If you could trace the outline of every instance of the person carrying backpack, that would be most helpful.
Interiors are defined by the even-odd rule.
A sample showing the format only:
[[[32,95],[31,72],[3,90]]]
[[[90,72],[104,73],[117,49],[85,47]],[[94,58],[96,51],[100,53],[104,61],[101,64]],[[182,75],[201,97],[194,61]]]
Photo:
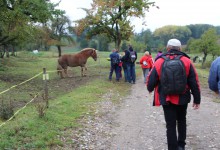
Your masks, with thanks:
[[[120,66],[119,68],[120,57],[119,52],[118,54],[117,50],[113,49],[115,50],[112,50],[112,52],[109,57],[110,57],[111,65],[109,76],[109,79],[111,82],[113,73],[115,70],[116,77],[116,81],[119,81],[120,75]]]
[[[194,109],[198,109],[200,105],[201,97],[198,75],[188,55],[182,52],[181,51],[181,42],[176,39],[170,39],[167,44],[167,52],[158,57],[154,64],[154,66],[151,71],[148,77],[147,82],[147,88],[149,92],[154,91],[154,98],[153,105],[156,106],[162,105],[166,122],[168,150],[185,150],[186,130],[186,118],[188,103],[190,103],[191,97],[191,92],[193,96],[193,105]]]
[[[129,49],[126,51],[125,52],[125,58],[124,58],[127,65],[127,78],[129,83],[131,83],[135,84],[136,80],[135,64],[135,62],[137,59],[137,55],[136,51],[134,51],[131,45],[129,45]]]

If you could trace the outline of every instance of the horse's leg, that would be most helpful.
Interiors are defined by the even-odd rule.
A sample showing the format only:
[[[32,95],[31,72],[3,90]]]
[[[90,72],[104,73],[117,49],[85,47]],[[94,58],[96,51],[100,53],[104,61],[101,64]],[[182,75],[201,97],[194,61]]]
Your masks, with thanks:
[[[60,78],[63,78],[63,67],[62,66],[58,64],[57,67],[57,74],[60,75]]]
[[[84,76],[83,72],[84,72],[83,68],[85,67],[81,66],[81,76],[83,77]]]
[[[69,77],[67,70],[67,67],[65,67],[64,72],[66,77]]]
[[[87,76],[87,73],[86,75],[87,71],[87,67],[85,66],[84,65],[85,71],[84,72],[84,76]]]

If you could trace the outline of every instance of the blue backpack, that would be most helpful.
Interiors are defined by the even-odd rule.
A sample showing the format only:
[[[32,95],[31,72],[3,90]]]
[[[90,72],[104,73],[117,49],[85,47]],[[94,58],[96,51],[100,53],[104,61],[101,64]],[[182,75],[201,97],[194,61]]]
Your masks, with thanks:
[[[113,65],[118,65],[120,61],[120,56],[117,54],[116,56],[111,58],[111,61]]]

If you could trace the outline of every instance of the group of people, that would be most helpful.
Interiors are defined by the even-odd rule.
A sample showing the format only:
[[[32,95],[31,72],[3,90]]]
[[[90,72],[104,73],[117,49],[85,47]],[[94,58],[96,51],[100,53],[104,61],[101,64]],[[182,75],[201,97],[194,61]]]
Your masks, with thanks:
[[[167,52],[163,53],[159,51],[154,61],[153,60],[149,52],[145,52],[144,56],[140,60],[140,64],[142,68],[144,77],[144,82],[146,83],[147,89],[150,93],[154,91],[153,102],[153,106],[158,106],[162,105],[166,126],[167,131],[166,131],[168,150],[185,150],[187,128],[186,119],[188,104],[191,100],[191,93],[193,98],[193,102],[192,106],[195,110],[200,108],[201,94],[198,75],[196,70],[188,55],[181,51],[181,42],[177,39],[170,39],[167,43]],[[212,62],[209,75],[208,83],[210,89],[216,93],[220,98],[220,56]],[[130,56],[129,52],[125,50],[125,55],[121,59],[122,63],[126,64],[125,66],[129,72],[125,73],[125,79],[129,82],[133,81],[135,84],[135,63],[130,61],[128,64],[127,61]],[[131,46],[128,50],[133,50]],[[111,54],[111,56],[115,54]],[[136,58],[137,60],[137,53]]]
[[[137,55],[136,51],[134,51],[132,46],[130,44],[128,50],[124,50],[124,52],[122,56],[120,55],[118,50],[114,49],[110,55],[109,57],[111,62],[111,64],[109,76],[109,79],[111,82],[114,71],[116,75],[116,81],[119,81],[122,77],[122,69],[124,73],[124,78],[125,82],[131,83],[135,84],[136,78],[135,64],[137,59]],[[140,59],[139,63],[141,66],[143,72],[144,82],[145,83],[146,83],[146,79],[149,72],[153,66],[154,62],[154,61],[149,51],[146,51],[142,57]],[[155,59],[161,55],[163,51],[159,51]]]
[[[125,82],[127,82],[135,84],[136,80],[135,63],[137,59],[137,55],[136,51],[134,51],[132,46],[130,44],[128,50],[124,50],[124,52],[123,56],[120,55],[118,51],[119,50],[113,50],[109,57],[110,57],[111,64],[109,76],[109,79],[111,82],[113,73],[114,71],[116,75],[116,81],[119,81],[122,76],[122,68],[124,72],[124,78]]]

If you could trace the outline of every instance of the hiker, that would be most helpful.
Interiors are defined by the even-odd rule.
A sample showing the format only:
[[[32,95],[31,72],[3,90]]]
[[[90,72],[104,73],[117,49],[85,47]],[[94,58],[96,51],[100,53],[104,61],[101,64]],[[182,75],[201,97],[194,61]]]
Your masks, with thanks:
[[[147,82],[147,88],[150,93],[154,90],[154,98],[153,105],[156,106],[162,105],[166,122],[168,150],[185,150],[186,130],[186,117],[188,104],[191,99],[191,92],[193,96],[193,105],[194,109],[199,109],[200,105],[201,97],[200,88],[198,79],[198,75],[193,65],[190,60],[190,57],[181,51],[181,42],[176,39],[170,39],[167,44],[167,52],[160,56],[154,64],[154,66],[148,77]]]
[[[134,51],[131,45],[129,45],[129,49],[125,52],[125,58],[127,65],[127,72],[128,78],[127,78],[129,83],[131,83],[135,84],[136,80],[135,64],[135,62],[137,58],[137,54],[135,50]]]
[[[127,66],[127,62],[125,58],[125,54],[127,50],[124,50],[121,58],[122,66],[124,73],[124,81],[127,82],[128,82],[128,75]]]
[[[143,54],[145,55],[141,57],[140,60],[140,64],[143,72],[144,82],[145,83],[146,83],[146,79],[150,69],[153,67],[152,57],[151,57],[149,52],[147,51]]]
[[[155,62],[158,58],[158,57],[162,55],[164,53],[160,50],[159,50],[155,58]]]
[[[119,81],[120,75],[120,68],[119,67],[120,57],[117,51],[118,50],[113,49],[115,50],[112,50],[112,52],[109,57],[110,57],[111,64],[109,76],[109,79],[111,82],[113,73],[115,70],[116,77],[116,81]]]
[[[219,98],[220,96],[220,57],[217,57],[212,63],[210,68],[208,82],[210,90],[214,91],[217,95],[218,93]]]

